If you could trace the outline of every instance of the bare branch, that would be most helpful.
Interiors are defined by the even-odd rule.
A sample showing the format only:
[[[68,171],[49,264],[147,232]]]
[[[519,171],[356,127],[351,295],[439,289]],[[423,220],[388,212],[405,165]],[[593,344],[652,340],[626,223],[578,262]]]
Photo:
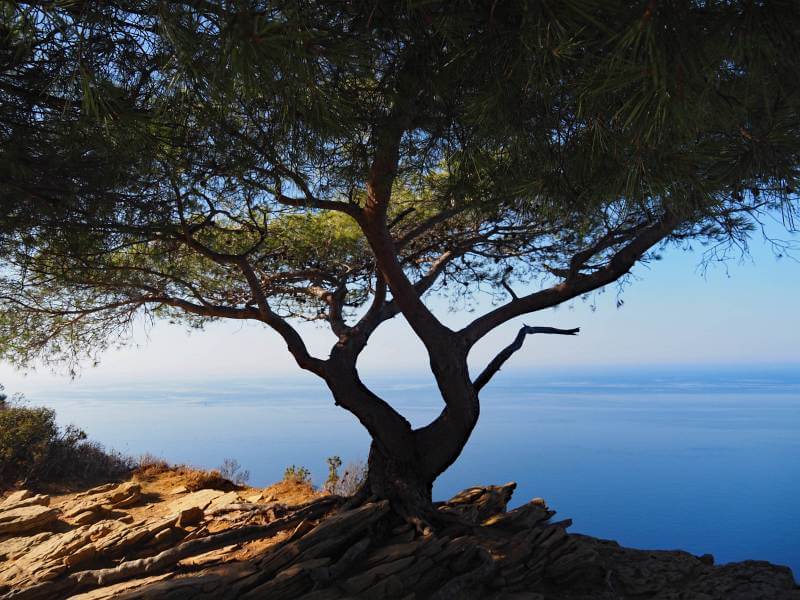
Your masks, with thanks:
[[[476,391],[481,390],[501,368],[506,361],[517,351],[522,348],[525,339],[527,335],[540,333],[545,334],[576,335],[580,330],[580,328],[566,329],[561,329],[549,327],[540,327],[522,326],[514,341],[497,354],[489,364],[473,382]]]
[[[504,273],[502,278],[501,283],[503,287],[511,297],[513,300],[517,300],[518,298],[517,294],[516,294],[511,286],[508,282],[508,278],[514,268],[509,266]]]

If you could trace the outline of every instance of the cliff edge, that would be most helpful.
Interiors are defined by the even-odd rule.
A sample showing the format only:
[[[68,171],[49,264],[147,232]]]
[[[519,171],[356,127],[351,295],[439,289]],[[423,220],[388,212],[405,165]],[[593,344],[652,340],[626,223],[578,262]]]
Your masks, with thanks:
[[[448,525],[423,535],[396,517],[385,502],[368,502],[349,509],[344,498],[318,494],[306,484],[288,481],[263,489],[237,487],[229,482],[198,479],[172,469],[149,477],[138,477],[72,494],[44,495],[20,489],[0,502],[0,598],[4,600],[73,598],[79,600],[180,598],[302,600],[378,599],[613,600],[621,599],[698,600],[800,600],[800,592],[788,568],[754,560],[716,566],[711,555],[699,557],[680,551],[648,551],[623,548],[616,543],[567,532],[570,520],[554,521],[554,512],[539,498],[510,511],[506,508],[516,485],[469,488],[438,507]]]

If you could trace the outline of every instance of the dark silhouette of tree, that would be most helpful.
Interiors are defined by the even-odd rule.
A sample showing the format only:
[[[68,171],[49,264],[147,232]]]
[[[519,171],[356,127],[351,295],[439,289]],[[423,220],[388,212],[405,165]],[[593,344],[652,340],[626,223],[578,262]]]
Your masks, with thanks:
[[[430,511],[432,482],[458,458],[479,417],[479,393],[530,333],[575,334],[575,330],[528,326],[476,377],[466,365],[474,344],[503,323],[585,295],[621,278],[665,244],[706,243],[713,254],[742,245],[765,217],[779,216],[790,229],[797,211],[800,6],[795,2],[708,1],[412,2],[199,2],[21,2],[4,4],[0,29],[0,356],[19,365],[39,359],[73,364],[122,339],[137,314],[195,324],[219,318],[259,321],[279,334],[299,366],[325,380],[337,404],[354,414],[373,437],[365,492],[390,499],[398,511],[423,522]],[[445,407],[431,423],[417,429],[360,381],[356,361],[377,327],[401,313],[426,348]],[[425,302],[436,290],[460,299],[488,291],[499,303],[458,331],[446,327]],[[294,325],[302,320],[327,322],[336,339],[328,357],[312,356]]]

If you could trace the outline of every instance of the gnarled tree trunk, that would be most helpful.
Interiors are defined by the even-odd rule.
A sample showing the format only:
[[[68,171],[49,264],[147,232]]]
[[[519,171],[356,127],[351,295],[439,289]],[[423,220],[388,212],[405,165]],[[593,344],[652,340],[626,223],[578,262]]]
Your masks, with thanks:
[[[365,427],[372,437],[368,463],[368,475],[359,496],[388,500],[395,511],[418,526],[424,527],[436,513],[433,508],[432,491],[434,480],[457,459],[471,435],[479,415],[479,404],[476,390],[470,380],[464,352],[454,352],[453,346],[443,345],[430,360],[445,407],[437,418],[425,427],[413,431],[410,423],[360,381],[355,365],[358,353],[340,349],[332,354],[326,380],[338,404],[353,413]]]
[[[424,469],[422,460],[413,452],[411,458],[405,453],[400,456],[384,449],[373,440],[369,453],[367,478],[365,482],[364,491],[370,496],[389,500],[392,507],[403,516],[424,518],[432,509],[432,488],[435,477]]]

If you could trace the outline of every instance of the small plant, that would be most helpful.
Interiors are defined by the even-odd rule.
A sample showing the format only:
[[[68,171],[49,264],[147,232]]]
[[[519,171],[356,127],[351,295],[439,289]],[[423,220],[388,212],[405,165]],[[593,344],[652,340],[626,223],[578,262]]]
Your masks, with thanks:
[[[250,473],[249,470],[244,470],[236,459],[226,458],[218,470],[221,476],[240,486],[245,486],[250,477]]]
[[[332,456],[327,458],[328,467],[329,471],[328,476],[323,486],[324,491],[331,494],[335,493],[340,480],[340,477],[338,471],[342,464],[341,458],[338,456]]]
[[[293,464],[285,469],[284,476],[284,480],[311,485],[311,474],[310,470],[302,466],[297,466]]]
[[[349,462],[342,475],[338,474],[342,464],[342,459],[338,456],[332,456],[327,458],[329,472],[328,477],[323,486],[323,491],[330,494],[334,494],[344,496],[353,496],[366,481],[367,471],[367,465],[364,461]]]

